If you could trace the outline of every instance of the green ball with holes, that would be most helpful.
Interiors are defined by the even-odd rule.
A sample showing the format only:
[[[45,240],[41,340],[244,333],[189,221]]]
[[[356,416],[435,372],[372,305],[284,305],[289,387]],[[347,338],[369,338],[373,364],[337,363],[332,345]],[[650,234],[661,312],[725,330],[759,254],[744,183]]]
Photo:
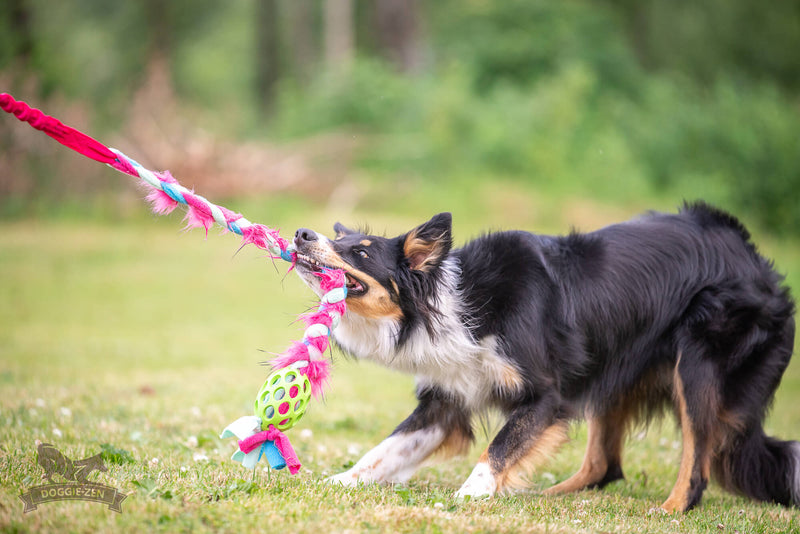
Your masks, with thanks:
[[[290,366],[274,372],[268,377],[260,389],[255,402],[255,415],[261,419],[261,430],[268,430],[271,424],[281,431],[288,430],[300,419],[307,409],[311,395],[311,384],[307,376],[294,367]]]

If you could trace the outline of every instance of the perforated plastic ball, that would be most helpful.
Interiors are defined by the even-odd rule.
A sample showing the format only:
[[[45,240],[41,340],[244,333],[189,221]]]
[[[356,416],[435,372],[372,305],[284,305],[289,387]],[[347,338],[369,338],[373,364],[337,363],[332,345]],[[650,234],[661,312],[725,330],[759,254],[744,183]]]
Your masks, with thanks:
[[[309,379],[295,368],[290,366],[271,373],[259,391],[255,403],[255,415],[261,419],[261,430],[268,430],[270,425],[274,425],[278,430],[283,431],[292,427],[304,414],[311,396],[311,385]]]

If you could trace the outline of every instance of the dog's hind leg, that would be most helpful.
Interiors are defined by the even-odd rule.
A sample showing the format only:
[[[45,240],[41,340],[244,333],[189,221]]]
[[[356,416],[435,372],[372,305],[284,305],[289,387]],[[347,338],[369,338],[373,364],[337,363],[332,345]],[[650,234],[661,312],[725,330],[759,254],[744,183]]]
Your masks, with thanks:
[[[466,452],[472,442],[473,438],[469,414],[435,388],[424,388],[418,392],[419,404],[413,413],[395,429],[391,435],[364,455],[351,469],[328,479],[329,482],[352,486],[362,483],[401,483],[407,481],[424,461],[432,455],[439,452],[450,455]]]
[[[580,470],[568,479],[546,490],[546,494],[556,494],[573,492],[588,488],[602,488],[607,484],[624,477],[621,466],[621,455],[626,426],[627,414],[624,409],[616,409],[601,415],[587,417],[588,439],[587,447],[583,462]]]
[[[526,474],[550,456],[567,438],[568,424],[566,418],[562,418],[557,415],[558,409],[545,399],[534,403],[520,406],[511,413],[506,423],[483,454],[469,477],[455,495],[460,498],[492,496],[496,493],[501,493],[524,487]]]
[[[682,432],[682,453],[677,480],[668,498],[660,507],[667,512],[686,511],[698,504],[709,480],[715,440],[715,429],[719,427],[717,419],[720,409],[720,397],[717,376],[711,362],[697,357],[691,360],[684,355],[679,355],[675,369],[673,386],[675,405]]]
[[[790,319],[769,348],[753,353],[749,359],[752,363],[728,375],[725,391],[733,391],[736,387],[737,394],[727,399],[725,410],[720,418],[726,424],[724,437],[719,451],[712,464],[712,471],[722,486],[732,492],[745,495],[758,500],[800,507],[800,442],[782,440],[766,435],[762,426],[766,410],[792,354],[795,328],[794,323]]]

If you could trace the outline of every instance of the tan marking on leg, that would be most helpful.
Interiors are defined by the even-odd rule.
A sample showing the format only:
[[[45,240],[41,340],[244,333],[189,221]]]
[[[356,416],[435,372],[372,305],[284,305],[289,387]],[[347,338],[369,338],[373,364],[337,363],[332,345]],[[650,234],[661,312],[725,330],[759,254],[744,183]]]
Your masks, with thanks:
[[[678,371],[680,356],[674,372],[674,387],[677,407],[682,433],[682,455],[677,480],[667,500],[660,507],[670,513],[685,510],[688,504],[691,476],[695,466],[696,440],[690,419],[688,415],[683,384]]]
[[[501,473],[494,474],[497,482],[498,493],[509,490],[520,489],[528,485],[527,476],[531,471],[550,457],[567,439],[568,423],[560,422],[552,425],[544,430],[535,440],[527,453],[514,464],[505,468]],[[485,454],[488,462],[488,448]],[[481,461],[484,461],[483,455]]]
[[[513,366],[511,364],[504,366],[500,379],[500,383],[499,385],[508,391],[518,391],[522,389],[524,385],[524,382],[518,370]]]
[[[493,345],[488,345],[489,351],[482,358],[481,365],[485,373],[497,387],[508,393],[514,393],[522,390],[524,386],[524,381],[520,373],[516,367],[504,358],[499,356],[498,352]]]
[[[587,418],[588,432],[588,440],[586,452],[580,470],[568,479],[546,490],[545,494],[552,494],[567,493],[581,490],[592,484],[598,483],[606,473],[608,466],[608,462],[604,442],[605,431],[602,421],[595,417]]]
[[[719,410],[718,419],[722,424],[715,436],[715,450],[723,450],[729,447],[734,439],[738,436],[744,433],[747,425],[744,415],[724,408]]]
[[[463,455],[467,453],[472,443],[472,438],[460,430],[454,429],[447,435],[441,445],[434,451],[433,455],[439,455],[443,458],[448,458],[459,455]]]

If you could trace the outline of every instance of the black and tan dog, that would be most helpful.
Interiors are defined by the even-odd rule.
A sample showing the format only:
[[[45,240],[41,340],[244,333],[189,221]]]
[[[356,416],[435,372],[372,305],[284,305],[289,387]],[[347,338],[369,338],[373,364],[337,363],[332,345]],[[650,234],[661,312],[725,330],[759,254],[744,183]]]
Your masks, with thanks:
[[[507,419],[457,494],[477,497],[520,488],[524,475],[564,441],[570,422],[583,417],[588,421],[588,446],[582,467],[575,475],[547,491],[557,493],[601,486],[622,477],[622,447],[627,432],[636,422],[646,422],[665,407],[674,410],[682,430],[683,448],[677,482],[662,508],[668,511],[686,511],[698,503],[712,473],[723,487],[756,499],[791,505],[800,502],[800,443],[766,437],[761,424],[793,351],[794,304],[770,262],[758,254],[745,228],[734,217],[701,203],[686,205],[678,214],[652,214],[590,233],[551,237],[516,231],[487,234],[453,251],[450,214],[443,214],[395,239],[361,234],[337,224],[335,241],[306,229],[296,231],[297,272],[319,293],[316,271],[326,267],[345,269],[348,283],[348,311],[335,331],[335,340],[346,352],[416,375],[419,406],[392,434],[347,471],[331,479],[344,484],[406,481],[432,453],[463,453],[473,441],[472,417],[496,407]]]

